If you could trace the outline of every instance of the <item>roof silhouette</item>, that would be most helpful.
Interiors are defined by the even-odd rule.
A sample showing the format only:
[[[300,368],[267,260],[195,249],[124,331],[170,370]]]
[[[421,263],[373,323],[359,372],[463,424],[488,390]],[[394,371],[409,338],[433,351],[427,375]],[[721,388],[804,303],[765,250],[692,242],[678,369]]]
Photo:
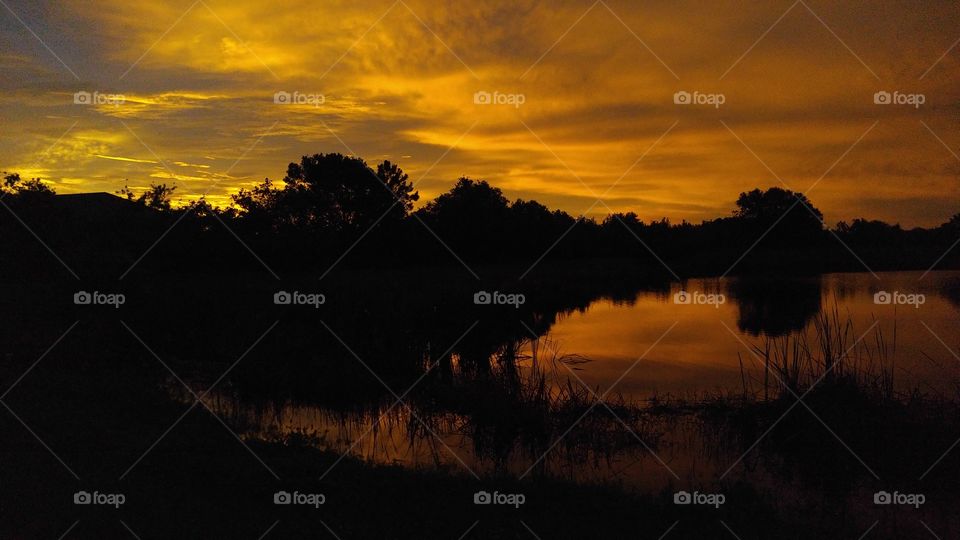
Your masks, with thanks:
[[[94,192],[92,193],[58,194],[53,199],[53,210],[66,218],[88,221],[110,221],[120,219],[142,218],[159,215],[143,205],[129,199],[105,192]]]

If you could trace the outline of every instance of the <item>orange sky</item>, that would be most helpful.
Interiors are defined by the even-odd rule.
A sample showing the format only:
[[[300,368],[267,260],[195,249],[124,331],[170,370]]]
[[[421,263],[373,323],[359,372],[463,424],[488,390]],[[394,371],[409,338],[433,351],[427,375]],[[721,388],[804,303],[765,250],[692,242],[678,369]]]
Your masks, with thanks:
[[[0,169],[43,178],[60,192],[117,191],[127,180],[135,190],[152,182],[176,182],[178,194],[226,203],[228,194],[265,178],[281,179],[288,163],[309,152],[357,153],[371,163],[384,159],[400,162],[427,200],[450,188],[459,175],[488,179],[511,197],[533,198],[576,215],[635,210],[643,219],[701,220],[729,214],[738,193],[756,187],[784,186],[805,192],[823,210],[828,224],[861,216],[913,225],[936,225],[960,210],[960,135],[957,130],[960,107],[960,3],[767,2],[746,7],[739,2],[432,2],[379,0],[258,2],[242,0],[104,2],[5,0],[0,9]],[[723,96],[721,105],[674,103],[678,91]],[[878,90],[913,101],[922,93],[922,104],[875,104]],[[303,105],[274,103],[276,92],[300,93]],[[99,92],[100,104],[74,104],[77,91]],[[504,103],[475,103],[476,92],[495,93]]]

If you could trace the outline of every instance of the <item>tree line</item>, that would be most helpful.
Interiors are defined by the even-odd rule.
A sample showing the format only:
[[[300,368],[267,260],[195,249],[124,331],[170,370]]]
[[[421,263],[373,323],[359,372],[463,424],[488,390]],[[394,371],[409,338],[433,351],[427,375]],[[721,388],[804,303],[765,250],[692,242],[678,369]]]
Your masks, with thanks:
[[[485,181],[461,177],[449,191],[415,209],[420,197],[406,173],[396,164],[386,160],[371,168],[362,158],[332,153],[303,156],[299,162],[289,164],[281,185],[269,179],[231,195],[231,204],[225,208],[214,206],[202,198],[177,206],[172,203],[176,187],[155,183],[139,194],[125,187],[116,194],[151,211],[151,219],[182,222],[181,233],[210,240],[223,234],[224,227],[250,245],[274,252],[292,249],[317,257],[350,247],[355,259],[370,262],[409,260],[427,262],[449,260],[451,254],[473,263],[501,263],[598,258],[633,258],[702,273],[720,272],[735,262],[743,269],[780,263],[815,270],[856,269],[857,264],[880,268],[928,267],[960,237],[960,212],[938,227],[905,229],[899,225],[860,218],[828,228],[819,209],[803,194],[775,187],[739,193],[729,216],[697,223],[672,223],[666,218],[645,222],[635,212],[613,213],[601,219],[572,215],[531,200],[508,200],[501,190]],[[4,174],[2,195],[13,210],[43,212],[56,196],[51,188],[38,179],[22,180],[18,174]],[[945,257],[942,264],[955,264],[956,257]]]

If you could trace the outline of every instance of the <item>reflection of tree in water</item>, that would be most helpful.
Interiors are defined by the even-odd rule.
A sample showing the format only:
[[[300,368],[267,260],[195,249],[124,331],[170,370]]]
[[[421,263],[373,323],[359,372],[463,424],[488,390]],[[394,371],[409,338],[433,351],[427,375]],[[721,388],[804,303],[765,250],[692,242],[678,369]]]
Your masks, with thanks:
[[[734,278],[728,284],[727,293],[738,306],[738,329],[755,336],[762,334],[770,336],[784,335],[803,328],[821,309],[822,280],[819,276],[807,279],[797,279],[786,285],[782,279],[777,280],[761,278]]]
[[[945,298],[958,309],[960,309],[960,278],[952,278],[945,281],[940,290],[941,295]]]

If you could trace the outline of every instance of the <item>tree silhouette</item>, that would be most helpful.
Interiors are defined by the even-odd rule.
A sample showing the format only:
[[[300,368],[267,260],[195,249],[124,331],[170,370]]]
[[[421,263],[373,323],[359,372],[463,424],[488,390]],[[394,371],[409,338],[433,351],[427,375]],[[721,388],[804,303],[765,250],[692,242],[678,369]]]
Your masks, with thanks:
[[[23,180],[19,173],[11,173],[3,172],[3,183],[0,187],[0,192],[4,196],[11,196],[23,199],[29,199],[33,200],[46,198],[55,195],[55,191],[44,183],[38,178]]]
[[[117,194],[126,198],[126,199],[159,211],[170,211],[172,207],[172,194],[178,188],[175,186],[168,186],[165,184],[152,184],[138,196],[126,185],[121,189],[116,192]]]
[[[412,183],[408,183],[408,175],[405,173],[396,165],[387,160],[379,164],[378,163],[376,175],[381,181],[396,197],[397,202],[402,205],[402,217],[412,210],[414,202],[419,201],[419,193],[414,191]]]
[[[960,232],[960,213],[936,228],[904,230],[897,224],[861,219],[840,223],[831,231],[841,242],[831,241],[822,223],[823,215],[805,195],[776,187],[740,193],[731,216],[695,223],[673,224],[665,219],[644,222],[635,212],[612,213],[601,220],[554,210],[534,200],[518,199],[511,203],[501,190],[486,181],[460,177],[452,188],[413,213],[417,219],[409,219],[419,196],[406,173],[396,164],[386,160],[372,168],[361,158],[331,153],[311,155],[289,164],[283,183],[275,184],[269,179],[231,195],[232,205],[220,209],[203,200],[172,202],[176,186],[153,184],[138,194],[126,186],[115,193],[135,204],[125,205],[111,198],[59,196],[39,179],[23,180],[18,173],[3,173],[0,194],[16,213],[6,216],[0,211],[0,222],[12,223],[20,216],[34,227],[49,228],[51,237],[70,236],[76,217],[98,216],[105,224],[123,218],[124,245],[134,245],[137,236],[149,237],[167,220],[189,217],[179,229],[180,253],[217,249],[222,239],[231,234],[280,259],[307,250],[317,264],[331,253],[351,252],[351,259],[362,265],[433,264],[449,262],[449,251],[472,262],[496,264],[521,261],[532,264],[537,260],[615,259],[658,267],[668,265],[683,274],[729,271],[732,265],[742,274],[762,272],[775,267],[801,271],[858,270],[864,263],[878,269],[908,269],[939,260],[941,267],[955,267],[960,260],[954,247]],[[841,244],[853,247],[860,260],[837,246]],[[360,234],[367,239],[355,250]]]
[[[403,220],[419,197],[408,177],[397,165],[387,161],[380,163],[375,171],[368,166],[364,160],[336,153],[302,156],[300,163],[289,163],[283,187],[278,188],[268,179],[250,189],[242,189],[231,197],[243,221],[254,230],[279,230],[324,231],[329,232],[366,230],[376,223]]]
[[[804,194],[774,187],[764,191],[756,189],[749,192],[741,193],[736,203],[738,209],[733,213],[738,217],[748,219],[755,219],[765,221],[774,221],[785,214],[789,213],[785,220],[794,219],[798,221],[808,221],[814,218],[819,227],[822,223],[823,215],[809,200]]]
[[[500,189],[492,186],[487,182],[483,180],[476,181],[466,177],[461,177],[453,188],[448,192],[439,196],[422,210],[424,214],[430,216],[439,223],[446,223],[451,225],[473,223],[505,217],[509,206],[508,201]]]
[[[950,220],[942,225],[941,226],[943,229],[954,234],[960,234],[960,213],[953,215]]]
[[[300,163],[291,163],[284,179],[285,187],[279,195],[279,209],[290,223],[335,230],[354,229],[365,229],[380,219],[403,219],[419,196],[400,168],[388,162],[381,163],[375,172],[362,159],[331,153],[302,157]]]
[[[738,208],[734,212],[734,216],[751,227],[755,231],[769,232],[768,244],[809,241],[818,238],[824,230],[822,212],[814,206],[804,194],[775,187],[765,190],[755,189],[749,192],[741,193],[736,202]]]
[[[431,228],[437,231],[458,250],[474,255],[491,256],[494,252],[494,245],[503,240],[508,229],[509,203],[501,190],[482,180],[476,181],[462,176],[450,191],[439,196],[417,212]]]
[[[279,206],[280,190],[276,189],[270,179],[266,178],[262,183],[256,185],[249,190],[242,188],[235,194],[231,195],[231,199],[238,212],[243,218],[243,222],[253,231],[261,232],[275,229],[280,223]]]

